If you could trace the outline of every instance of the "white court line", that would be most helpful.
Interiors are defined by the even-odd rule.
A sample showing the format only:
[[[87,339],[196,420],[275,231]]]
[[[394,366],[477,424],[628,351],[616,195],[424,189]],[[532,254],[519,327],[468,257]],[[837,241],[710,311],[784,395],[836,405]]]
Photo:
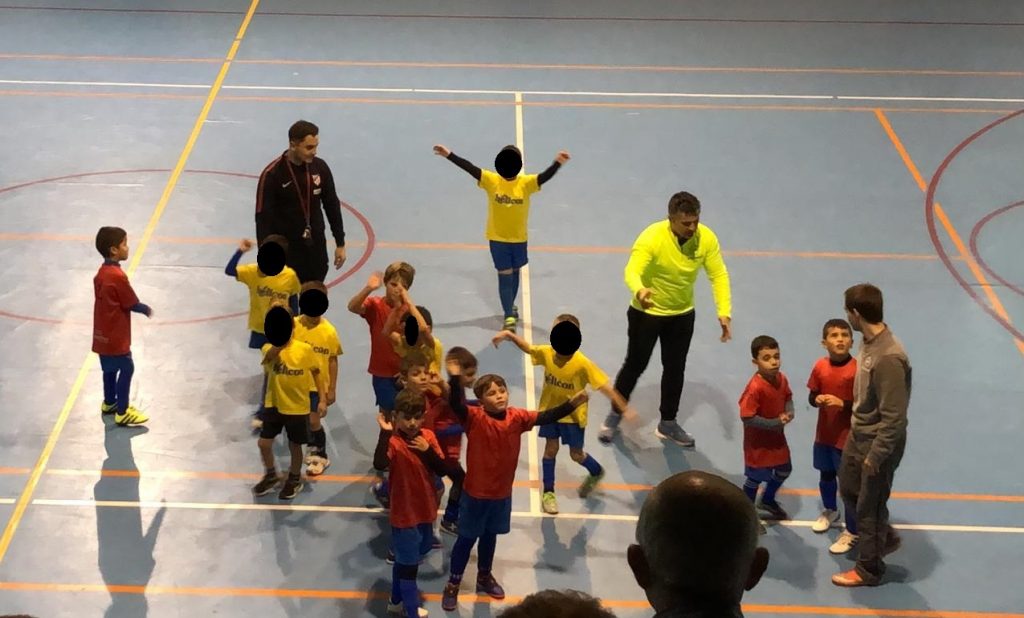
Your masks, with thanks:
[[[285,511],[385,515],[386,511],[380,508],[319,505],[288,504],[239,503],[178,502],[149,500],[145,501],[98,501],[90,499],[34,499],[31,504],[38,506],[104,508],[128,508],[200,510],[249,511]],[[894,528],[902,530],[962,533],[1024,534],[1024,527],[947,525],[937,524],[893,524]],[[524,519],[553,518],[567,520],[584,520],[635,523],[639,518],[635,515],[624,515],[597,513],[563,513],[551,515],[521,511],[513,511],[511,516]],[[773,523],[784,527],[801,528],[810,528],[815,522],[811,520],[796,520]],[[5,503],[14,503],[13,499]]]
[[[15,504],[16,500],[13,498],[0,498],[0,505],[10,505]]]
[[[1024,98],[971,97],[923,96],[846,95],[770,93],[707,93],[685,92],[639,92],[544,90],[457,89],[390,87],[293,86],[253,85],[224,85],[221,90],[260,91],[326,92],[437,94],[478,95],[516,95],[602,97],[647,98],[735,99],[742,100],[798,100],[863,101],[960,103],[1024,103]],[[0,80],[0,84],[26,85],[104,86],[109,87],[187,89],[207,89],[209,85],[168,83],[34,80]]]
[[[532,332],[532,313],[530,291],[529,264],[520,269],[522,296],[522,316],[523,337],[528,345],[533,345]],[[539,480],[538,461],[538,430],[535,426],[528,435],[528,478],[534,485]],[[529,356],[523,355],[524,373],[524,385],[527,410],[536,410],[535,380],[534,369]],[[515,91],[515,132],[516,144],[523,156],[523,169],[525,170],[526,160],[525,156],[522,93]],[[540,494],[532,485],[529,490],[531,515],[541,514]]]

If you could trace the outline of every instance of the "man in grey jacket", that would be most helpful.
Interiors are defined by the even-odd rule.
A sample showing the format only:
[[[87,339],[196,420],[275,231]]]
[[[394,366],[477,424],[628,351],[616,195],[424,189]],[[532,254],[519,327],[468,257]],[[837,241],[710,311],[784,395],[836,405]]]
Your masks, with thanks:
[[[855,568],[831,577],[834,584],[845,587],[878,586],[885,571],[883,557],[899,549],[902,540],[890,524],[887,504],[896,470],[903,456],[906,442],[907,414],[911,391],[911,366],[905,349],[883,321],[883,299],[881,289],[864,282],[845,291],[845,308],[850,325],[863,336],[857,359],[851,431],[844,449],[839,472],[839,485],[846,509],[855,511],[859,536],[859,555]]]

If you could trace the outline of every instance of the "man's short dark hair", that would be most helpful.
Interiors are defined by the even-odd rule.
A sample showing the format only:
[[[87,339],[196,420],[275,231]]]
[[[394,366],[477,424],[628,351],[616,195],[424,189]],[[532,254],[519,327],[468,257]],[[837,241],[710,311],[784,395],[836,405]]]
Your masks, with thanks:
[[[852,311],[856,311],[862,319],[869,323],[878,324],[883,322],[883,298],[881,290],[877,287],[869,283],[862,283],[851,287],[846,290],[844,295],[845,309]]]
[[[318,126],[306,120],[299,120],[292,125],[289,130],[288,135],[290,142],[302,142],[308,135],[317,136],[319,132]]]
[[[674,194],[670,199],[668,205],[668,212],[669,216],[678,214],[695,215],[699,215],[701,208],[700,201],[693,195],[684,191]]]
[[[518,604],[499,613],[496,618],[615,618],[615,615],[601,605],[599,600],[579,591],[571,590],[560,591],[552,590],[545,590],[527,596]]]

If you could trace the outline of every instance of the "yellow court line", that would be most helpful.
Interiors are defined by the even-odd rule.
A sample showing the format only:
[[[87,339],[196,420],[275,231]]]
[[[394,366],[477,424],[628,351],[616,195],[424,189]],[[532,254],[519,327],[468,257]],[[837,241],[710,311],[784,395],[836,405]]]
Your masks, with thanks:
[[[183,149],[152,215],[139,241],[126,272],[130,277],[137,268],[179,178],[184,169],[204,124],[258,5],[260,0],[251,0],[249,8],[239,28]],[[16,503],[15,508],[0,538],[0,563],[4,559],[17,529],[58,440],[64,426],[96,359],[95,355],[90,352],[84,361],[39,457]]]
[[[970,253],[938,201],[934,201],[935,213],[974,277],[980,285],[994,310],[1008,323],[1012,323],[1010,318],[998,296],[974,258]],[[928,184],[924,179],[902,142],[894,130],[884,112],[880,109],[875,109],[876,117],[902,159],[921,191],[927,194]],[[1024,356],[1024,342],[1014,338],[1014,342],[1020,353]]]

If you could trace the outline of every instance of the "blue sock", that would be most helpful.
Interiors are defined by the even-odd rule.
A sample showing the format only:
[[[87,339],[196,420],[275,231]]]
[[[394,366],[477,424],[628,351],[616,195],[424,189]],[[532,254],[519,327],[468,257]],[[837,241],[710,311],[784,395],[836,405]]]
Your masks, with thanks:
[[[773,478],[766,483],[766,488],[762,498],[762,503],[765,504],[772,505],[776,504],[776,494],[778,490],[783,484],[783,480],[777,480]]]
[[[856,518],[856,513],[849,509],[845,509],[845,520],[846,530],[852,534],[858,535]]]
[[[511,295],[511,303],[514,307],[518,293],[520,285],[520,269],[514,269],[512,275],[512,281],[513,285]]]
[[[512,317],[513,313],[512,309],[514,298],[514,284],[515,275],[511,274],[499,274],[498,278],[499,296],[503,312],[505,318]]]
[[[824,508],[833,511],[837,510],[837,492],[838,486],[835,473],[830,473],[822,472],[819,484],[819,488]]]
[[[496,548],[496,543],[497,535],[493,533],[489,533],[480,537],[478,549],[478,578],[480,574],[487,574],[491,572]]]
[[[400,585],[399,566],[396,562],[393,566],[393,573],[392,588],[390,600],[391,604],[397,604],[402,601],[402,597]]]
[[[120,413],[123,414],[127,411],[129,404],[129,399],[131,382],[134,371],[134,365],[132,360],[129,356],[125,361],[118,373],[116,384],[116,399]]]
[[[602,472],[603,470],[601,466],[589,453],[581,464],[581,465],[586,468],[589,474],[593,476],[596,476]]]
[[[747,478],[744,483],[743,488],[744,493],[747,495],[751,502],[755,502],[758,489],[760,483],[751,479]]]
[[[452,548],[450,560],[450,581],[457,583],[461,582],[462,576],[468,563],[471,551],[476,542],[476,538],[470,538],[460,535]]]
[[[408,618],[418,618],[418,612],[420,599],[416,581],[412,580],[402,579],[400,583],[401,599],[407,614]]]
[[[103,372],[103,381],[104,403],[109,405],[117,403],[116,386],[116,382],[117,372]]]
[[[546,492],[554,492],[555,472],[555,458],[542,458],[542,469],[543,491]]]

